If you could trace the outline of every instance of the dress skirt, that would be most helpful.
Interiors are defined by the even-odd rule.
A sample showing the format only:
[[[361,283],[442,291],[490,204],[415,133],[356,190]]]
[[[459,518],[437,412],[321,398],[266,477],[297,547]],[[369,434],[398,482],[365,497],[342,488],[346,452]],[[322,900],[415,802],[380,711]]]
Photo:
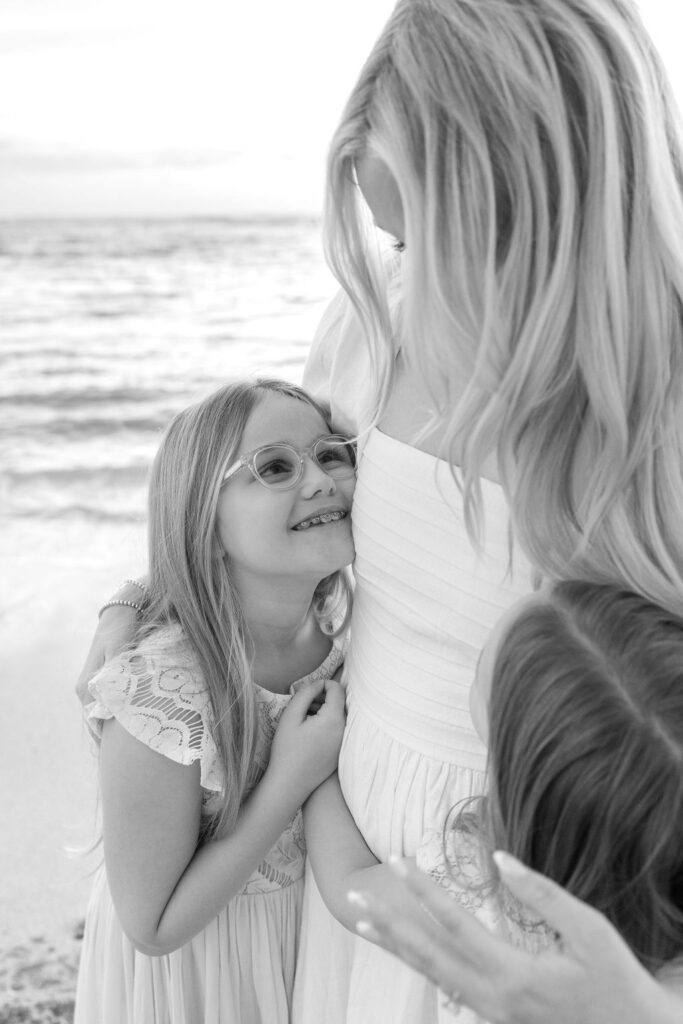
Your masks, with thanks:
[[[109,892],[103,867],[94,884],[87,916],[87,929],[78,982],[75,1024],[287,1024],[290,1017],[303,892],[303,878],[282,889],[251,895],[240,895],[193,939],[171,954],[155,957],[138,953],[122,931]]]

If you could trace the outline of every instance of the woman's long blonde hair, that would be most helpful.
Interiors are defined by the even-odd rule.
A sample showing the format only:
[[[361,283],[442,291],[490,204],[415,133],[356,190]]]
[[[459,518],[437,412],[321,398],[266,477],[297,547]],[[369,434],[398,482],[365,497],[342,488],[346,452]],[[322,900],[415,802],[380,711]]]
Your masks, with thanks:
[[[494,454],[509,501],[514,531],[533,563],[549,576],[621,583],[680,613],[683,609],[683,148],[681,131],[661,63],[630,0],[401,0],[365,64],[332,143],[328,166],[327,255],[363,322],[374,359],[378,411],[390,393],[393,360],[385,272],[370,256],[353,167],[368,150],[383,160],[396,180],[403,207],[406,249],[402,259],[402,351],[429,387],[453,464],[459,466],[472,540],[480,539],[481,495],[478,481],[486,458]]]
[[[205,828],[204,837],[233,825],[246,790],[254,784],[254,755],[257,722],[255,698],[245,639],[245,625],[238,595],[225,560],[217,529],[217,508],[224,471],[237,458],[245,426],[264,394],[275,393],[299,400],[316,409],[329,427],[329,413],[298,386],[272,378],[231,383],[178,414],[167,428],[152,467],[148,498],[149,600],[132,645],[158,628],[178,623],[194,655],[210,697],[214,726],[214,738],[226,778],[222,809]],[[326,629],[333,636],[346,626],[350,601],[349,583],[343,570],[321,580],[314,597],[314,609],[321,623],[335,622],[337,628]]]

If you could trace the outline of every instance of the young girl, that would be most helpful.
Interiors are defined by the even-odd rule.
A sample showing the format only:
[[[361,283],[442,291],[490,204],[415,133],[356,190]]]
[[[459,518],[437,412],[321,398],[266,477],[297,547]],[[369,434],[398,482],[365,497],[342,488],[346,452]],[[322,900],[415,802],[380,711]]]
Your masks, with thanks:
[[[655,973],[683,954],[683,620],[631,592],[586,582],[565,582],[521,600],[496,624],[481,654],[472,691],[472,716],[483,741],[488,744],[488,791],[486,797],[458,809],[448,831],[429,832],[417,854],[418,865],[491,928],[518,946],[537,951],[554,945],[554,933],[540,921],[532,921],[500,883],[491,855],[495,849],[504,849],[602,912],[618,931],[641,963]],[[374,863],[339,799],[338,785],[333,777],[312,796],[304,811],[312,867],[330,909],[352,928],[358,916],[344,906],[345,890],[381,884],[383,868],[366,869]],[[362,915],[367,900],[356,892],[350,898]]]
[[[331,678],[342,661],[341,634],[348,616],[349,590],[343,571],[353,558],[349,515],[355,479],[353,448],[343,436],[332,435],[324,410],[299,388],[276,380],[230,384],[173,419],[154,462],[149,495],[149,598],[131,646],[91,679],[88,721],[99,732],[104,864],[96,881],[87,914],[75,1019],[79,1024],[282,1024],[289,1020],[302,892],[304,852],[299,806],[335,767],[344,723],[343,693]]]

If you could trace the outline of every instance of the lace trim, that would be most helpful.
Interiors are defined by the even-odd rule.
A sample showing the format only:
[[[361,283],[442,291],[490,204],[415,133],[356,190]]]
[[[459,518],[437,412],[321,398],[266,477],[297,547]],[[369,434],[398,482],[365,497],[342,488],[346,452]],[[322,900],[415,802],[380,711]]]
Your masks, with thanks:
[[[509,893],[503,904],[493,893],[482,872],[477,844],[473,838],[455,830],[449,831],[444,839],[443,831],[429,830],[417,852],[417,866],[456,902],[492,930],[503,934],[510,943],[529,952],[539,953],[551,947],[556,941],[556,935],[545,922],[528,917],[529,912]],[[456,877],[448,865],[457,863],[458,871]]]
[[[147,641],[136,651],[122,655],[106,666],[89,682],[89,689],[95,701],[85,708],[88,721],[100,735],[102,721],[115,717],[130,734],[154,750],[180,764],[189,765],[199,760],[201,769],[201,784],[204,789],[216,792],[223,788],[224,776],[211,732],[211,710],[209,696],[185,649],[179,649],[178,644],[170,645],[168,636],[164,645],[160,637]]]

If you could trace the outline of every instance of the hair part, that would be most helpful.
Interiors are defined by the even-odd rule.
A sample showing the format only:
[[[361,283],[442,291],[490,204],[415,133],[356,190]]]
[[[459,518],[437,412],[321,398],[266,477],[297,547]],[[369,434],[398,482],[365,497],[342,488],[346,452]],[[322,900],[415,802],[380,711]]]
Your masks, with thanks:
[[[148,498],[149,600],[133,643],[160,627],[178,623],[194,654],[212,703],[214,738],[226,780],[222,808],[207,825],[202,838],[233,825],[246,792],[256,783],[254,757],[257,729],[257,713],[246,641],[246,628],[239,598],[218,536],[217,515],[219,496],[225,470],[239,455],[239,448],[248,419],[264,396],[273,393],[293,398],[315,408],[329,428],[329,412],[295,384],[268,378],[230,383],[177,415],[166,430],[152,467]],[[315,591],[313,609],[328,635],[335,636],[346,628],[350,611],[350,582],[342,569],[322,580]]]
[[[633,593],[583,582],[556,583],[545,600],[523,610],[500,642],[494,666],[489,711],[489,793],[481,805],[479,824],[486,850],[504,849],[599,910],[611,921],[643,964],[653,971],[683,952],[683,621]]]
[[[453,465],[461,469],[467,526],[474,543],[481,541],[482,501],[479,480],[486,459],[494,454],[508,499],[515,533],[534,564],[551,578],[586,578],[603,583],[620,583],[683,615],[683,534],[679,528],[683,496],[683,253],[682,138],[677,112],[659,59],[631,0],[400,0],[362,71],[332,143],[328,166],[327,248],[331,266],[353,300],[374,357],[378,416],[391,388],[392,350],[397,343],[432,395]],[[354,164],[369,149],[383,160],[395,178],[403,204],[406,250],[402,258],[403,309],[400,338],[394,338],[386,302],[387,272],[374,257],[363,227],[362,200],[354,181]]]

